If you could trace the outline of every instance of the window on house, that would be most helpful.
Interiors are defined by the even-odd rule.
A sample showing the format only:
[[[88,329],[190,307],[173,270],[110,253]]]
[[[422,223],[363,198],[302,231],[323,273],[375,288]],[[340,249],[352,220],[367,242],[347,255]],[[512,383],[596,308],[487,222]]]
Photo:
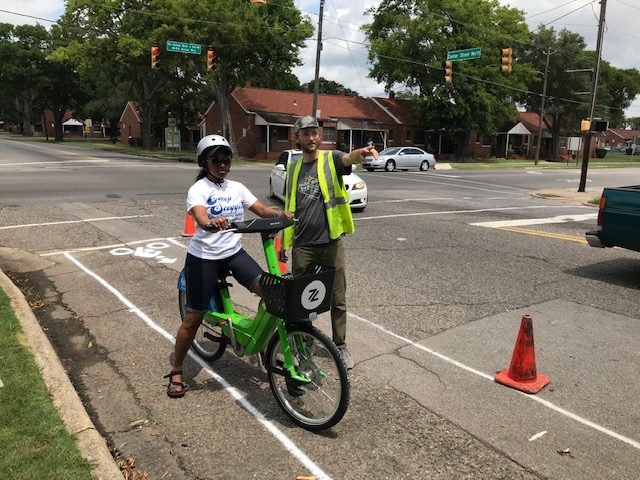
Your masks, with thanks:
[[[273,137],[279,142],[287,142],[289,141],[288,136],[289,132],[289,128],[288,127],[280,126],[272,126],[271,128],[273,133],[272,134]]]
[[[389,141],[393,141],[394,134],[394,130],[390,130],[388,131],[387,140]]]
[[[411,141],[411,131],[409,130],[407,130],[406,140],[409,142]]]
[[[414,139],[414,143],[418,145],[424,145],[425,141],[425,133],[424,131],[416,130],[414,133],[415,138]]]
[[[335,143],[336,134],[336,130],[335,128],[327,127],[323,127],[322,130],[322,139],[323,143]]]
[[[482,138],[482,146],[491,146],[492,144],[492,137],[489,135],[483,135]]]
[[[567,148],[567,139],[566,137],[562,137],[560,138],[559,139],[559,144],[560,148]]]

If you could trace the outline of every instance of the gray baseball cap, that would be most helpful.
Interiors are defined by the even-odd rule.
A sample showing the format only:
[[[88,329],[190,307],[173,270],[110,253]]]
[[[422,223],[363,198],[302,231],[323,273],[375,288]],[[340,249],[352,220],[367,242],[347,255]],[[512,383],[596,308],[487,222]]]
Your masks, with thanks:
[[[293,130],[294,128],[294,133],[298,133],[299,129],[310,128],[319,128],[318,120],[314,117],[310,116],[303,116],[305,117],[298,118],[294,125]]]

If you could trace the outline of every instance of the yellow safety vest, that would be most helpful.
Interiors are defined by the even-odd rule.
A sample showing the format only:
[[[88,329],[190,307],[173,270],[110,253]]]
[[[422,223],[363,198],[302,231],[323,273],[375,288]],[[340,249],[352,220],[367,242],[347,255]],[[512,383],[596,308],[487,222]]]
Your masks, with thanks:
[[[323,197],[329,230],[329,236],[331,240],[339,239],[344,233],[351,233],[355,232],[347,191],[343,182],[339,182],[331,152],[319,151],[317,162],[317,173],[320,189]],[[295,214],[297,186],[299,174],[303,161],[301,157],[289,163],[287,171],[285,208]],[[295,225],[285,229],[283,233],[283,248],[287,249],[293,247],[294,229]]]

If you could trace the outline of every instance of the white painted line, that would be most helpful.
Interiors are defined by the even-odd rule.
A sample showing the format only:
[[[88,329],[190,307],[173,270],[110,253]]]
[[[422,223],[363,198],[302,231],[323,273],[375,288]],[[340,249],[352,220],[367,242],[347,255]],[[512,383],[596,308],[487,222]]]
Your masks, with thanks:
[[[535,401],[558,413],[567,417],[575,421],[598,431],[640,450],[640,442],[624,436],[573,413],[535,395],[531,395],[517,390],[510,389],[509,391],[523,396],[528,399]],[[420,350],[430,354],[465,371],[469,372],[494,383],[494,377],[483,372],[481,372],[458,361],[399,335],[371,321],[350,312],[348,312],[348,316],[352,317],[399,340]]]
[[[548,206],[543,206],[508,207],[482,209],[464,210],[437,211],[401,214],[397,214],[368,217],[354,217],[354,221],[370,220],[390,218],[409,217],[418,216],[442,215],[486,212],[493,212],[515,210],[543,209],[550,208],[566,208],[566,206]]]
[[[528,441],[534,441],[540,438],[546,434],[548,432],[546,431],[542,431],[538,433],[529,438]]]
[[[77,160],[55,161],[33,162],[10,163],[6,163],[0,164],[0,167],[15,166],[27,166],[32,165],[36,166],[47,165],[61,165],[73,163],[107,163],[111,161],[107,159],[88,159],[86,160]]]
[[[131,245],[135,245],[152,242],[161,241],[169,241],[173,243],[172,239],[168,238],[152,238],[150,239],[140,240],[131,242],[114,244],[94,247],[84,247],[80,248],[61,251],[58,251],[43,253],[39,255],[43,257],[65,254],[70,253],[83,252],[110,249],[121,247],[126,247]]]
[[[396,203],[419,202],[423,202],[441,200],[470,200],[474,197],[462,196],[464,197],[442,197],[420,198],[399,199],[387,200],[372,201],[368,201],[368,204],[375,204]],[[482,197],[482,200],[511,200],[511,197]]]
[[[188,355],[193,360],[214,379],[218,382],[227,393],[260,423],[270,433],[313,475],[319,479],[330,480],[330,476],[317,465],[287,436],[280,430],[249,402],[238,389],[234,387],[221,376],[212,370],[207,363],[202,360],[195,354],[189,351]],[[68,253],[64,253],[66,257],[80,269],[93,278],[110,292],[129,309],[130,313],[135,313],[148,326],[173,344],[175,343],[175,338],[150,318],[130,301],[121,293],[94,272],[90,270]]]
[[[66,221],[50,222],[27,224],[6,226],[0,227],[0,230],[15,229],[20,228],[35,227],[57,225],[68,224],[81,223],[101,221],[116,220],[150,217],[154,214],[147,214],[145,215],[138,215],[115,217],[105,217],[75,220]]]
[[[596,219],[597,217],[597,213],[590,213],[592,214],[569,215],[565,215],[543,218],[537,218],[513,220],[502,221],[484,222],[471,223],[470,225],[491,228],[514,227],[519,226],[534,225],[553,224],[573,222]]]
[[[1,379],[0,380],[0,388],[4,387],[4,385]]]
[[[531,191],[529,188],[515,187],[471,180],[461,179],[463,178],[449,176],[449,178],[456,178],[457,181],[491,187],[495,187],[507,190],[512,190],[523,193]],[[403,181],[412,181],[426,183],[432,183],[440,185],[450,185],[462,188],[468,188],[486,191],[496,191],[482,188],[461,185],[458,183],[448,183],[437,181],[431,181],[412,178],[408,178],[410,176],[400,173],[398,175],[403,177]],[[439,179],[445,177],[438,175],[433,177]],[[503,190],[498,193],[508,193]],[[393,177],[385,176],[386,178],[390,179]]]

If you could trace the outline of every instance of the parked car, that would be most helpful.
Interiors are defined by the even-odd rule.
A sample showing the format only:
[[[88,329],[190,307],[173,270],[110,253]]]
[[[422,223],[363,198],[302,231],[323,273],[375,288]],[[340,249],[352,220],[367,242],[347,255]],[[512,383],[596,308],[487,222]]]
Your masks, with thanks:
[[[269,183],[269,190],[271,198],[275,198],[285,201],[285,190],[286,168],[290,161],[303,155],[301,150],[285,150],[280,155],[275,162],[270,174]],[[368,195],[366,183],[355,173],[343,176],[343,180],[349,196],[349,202],[352,210],[364,210],[367,205],[367,201]]]
[[[384,149],[380,152],[377,160],[372,156],[366,157],[363,163],[363,167],[368,171],[372,171],[376,169],[382,169],[391,172],[397,169],[402,170],[406,170],[410,168],[416,168],[422,171],[426,171],[430,168],[435,167],[436,161],[434,155],[416,147],[392,147]]]

